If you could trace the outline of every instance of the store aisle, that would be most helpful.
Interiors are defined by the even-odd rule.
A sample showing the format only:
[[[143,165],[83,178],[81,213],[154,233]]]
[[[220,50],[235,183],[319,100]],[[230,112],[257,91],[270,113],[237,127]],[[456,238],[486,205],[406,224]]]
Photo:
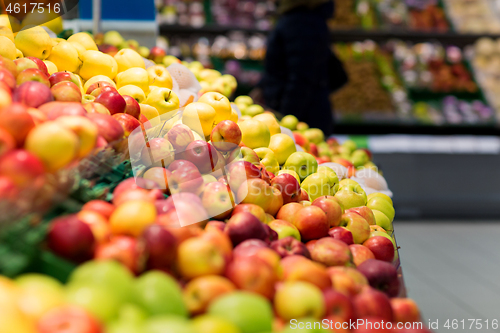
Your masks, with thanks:
[[[433,331],[437,332],[500,332],[500,328],[493,329],[490,324],[495,320],[500,324],[500,253],[499,249],[500,227],[499,223],[474,221],[457,223],[435,221],[396,222],[395,230],[400,250],[402,265],[409,297],[415,299],[422,311],[426,322],[438,322],[439,328]],[[456,319],[458,329],[452,329],[452,319]],[[449,319],[449,330],[445,325]],[[485,328],[488,319],[489,330]]]

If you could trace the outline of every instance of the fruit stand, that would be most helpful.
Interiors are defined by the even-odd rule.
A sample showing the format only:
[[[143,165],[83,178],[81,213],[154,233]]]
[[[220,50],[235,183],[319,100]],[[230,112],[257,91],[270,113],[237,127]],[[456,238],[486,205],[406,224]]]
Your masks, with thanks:
[[[237,79],[195,61],[182,61],[156,47],[149,49],[113,30],[94,35],[86,32],[66,33],[51,25],[51,29],[62,37],[53,37],[41,26],[18,31],[2,20],[6,33],[0,49],[0,210],[0,332],[13,333],[51,332],[236,333],[303,332],[376,332],[365,326],[382,325],[395,332],[427,332],[415,301],[407,299],[393,225],[395,214],[389,186],[374,162],[371,151],[358,142],[330,138],[291,115],[280,118],[245,95],[236,96]]]

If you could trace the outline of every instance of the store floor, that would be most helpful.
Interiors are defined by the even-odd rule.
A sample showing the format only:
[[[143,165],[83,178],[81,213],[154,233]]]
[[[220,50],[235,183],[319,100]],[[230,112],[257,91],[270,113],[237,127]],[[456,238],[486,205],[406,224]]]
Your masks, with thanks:
[[[425,322],[438,320],[438,328],[433,331],[437,332],[500,332],[500,328],[495,330],[491,327],[492,320],[500,321],[500,222],[461,221],[456,223],[435,221],[395,222],[395,230],[400,251],[404,276],[409,297],[415,299],[421,309]],[[458,329],[451,329],[452,319],[457,319]],[[483,328],[469,328],[472,322],[475,326],[480,321]],[[486,329],[486,320],[489,320],[489,329]],[[450,328],[444,327],[448,319]],[[479,321],[474,321],[468,319],[482,319]]]

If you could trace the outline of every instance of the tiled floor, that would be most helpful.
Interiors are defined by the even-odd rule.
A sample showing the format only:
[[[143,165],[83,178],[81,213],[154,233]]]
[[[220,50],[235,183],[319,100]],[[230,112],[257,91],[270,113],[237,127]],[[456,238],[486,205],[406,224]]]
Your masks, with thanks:
[[[435,221],[416,222],[395,222],[395,231],[400,251],[402,268],[409,297],[415,299],[419,305],[426,321],[438,322],[439,328],[433,331],[438,332],[500,332],[500,328],[494,330],[491,326],[492,320],[496,320],[500,327],[500,223],[475,221],[454,223]],[[457,319],[458,329],[444,327],[447,320],[452,324],[452,319]],[[470,328],[470,323],[476,325],[479,321],[482,325],[482,329]],[[490,327],[486,330],[486,319]],[[473,322],[468,319],[479,319]]]

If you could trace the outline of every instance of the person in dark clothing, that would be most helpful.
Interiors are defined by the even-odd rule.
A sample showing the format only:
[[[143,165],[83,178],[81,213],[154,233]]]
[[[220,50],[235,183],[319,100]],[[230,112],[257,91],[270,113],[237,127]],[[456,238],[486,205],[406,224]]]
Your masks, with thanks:
[[[334,15],[334,5],[332,0],[281,0],[279,6],[280,17],[275,30],[269,35],[265,64],[265,72],[260,85],[262,89],[263,98],[267,106],[285,115],[290,114],[294,115],[301,121],[308,123],[310,127],[320,128],[327,136],[333,133],[333,116],[328,95],[333,91],[338,89],[347,82],[347,77],[341,63],[331,51],[330,34],[326,20]]]

